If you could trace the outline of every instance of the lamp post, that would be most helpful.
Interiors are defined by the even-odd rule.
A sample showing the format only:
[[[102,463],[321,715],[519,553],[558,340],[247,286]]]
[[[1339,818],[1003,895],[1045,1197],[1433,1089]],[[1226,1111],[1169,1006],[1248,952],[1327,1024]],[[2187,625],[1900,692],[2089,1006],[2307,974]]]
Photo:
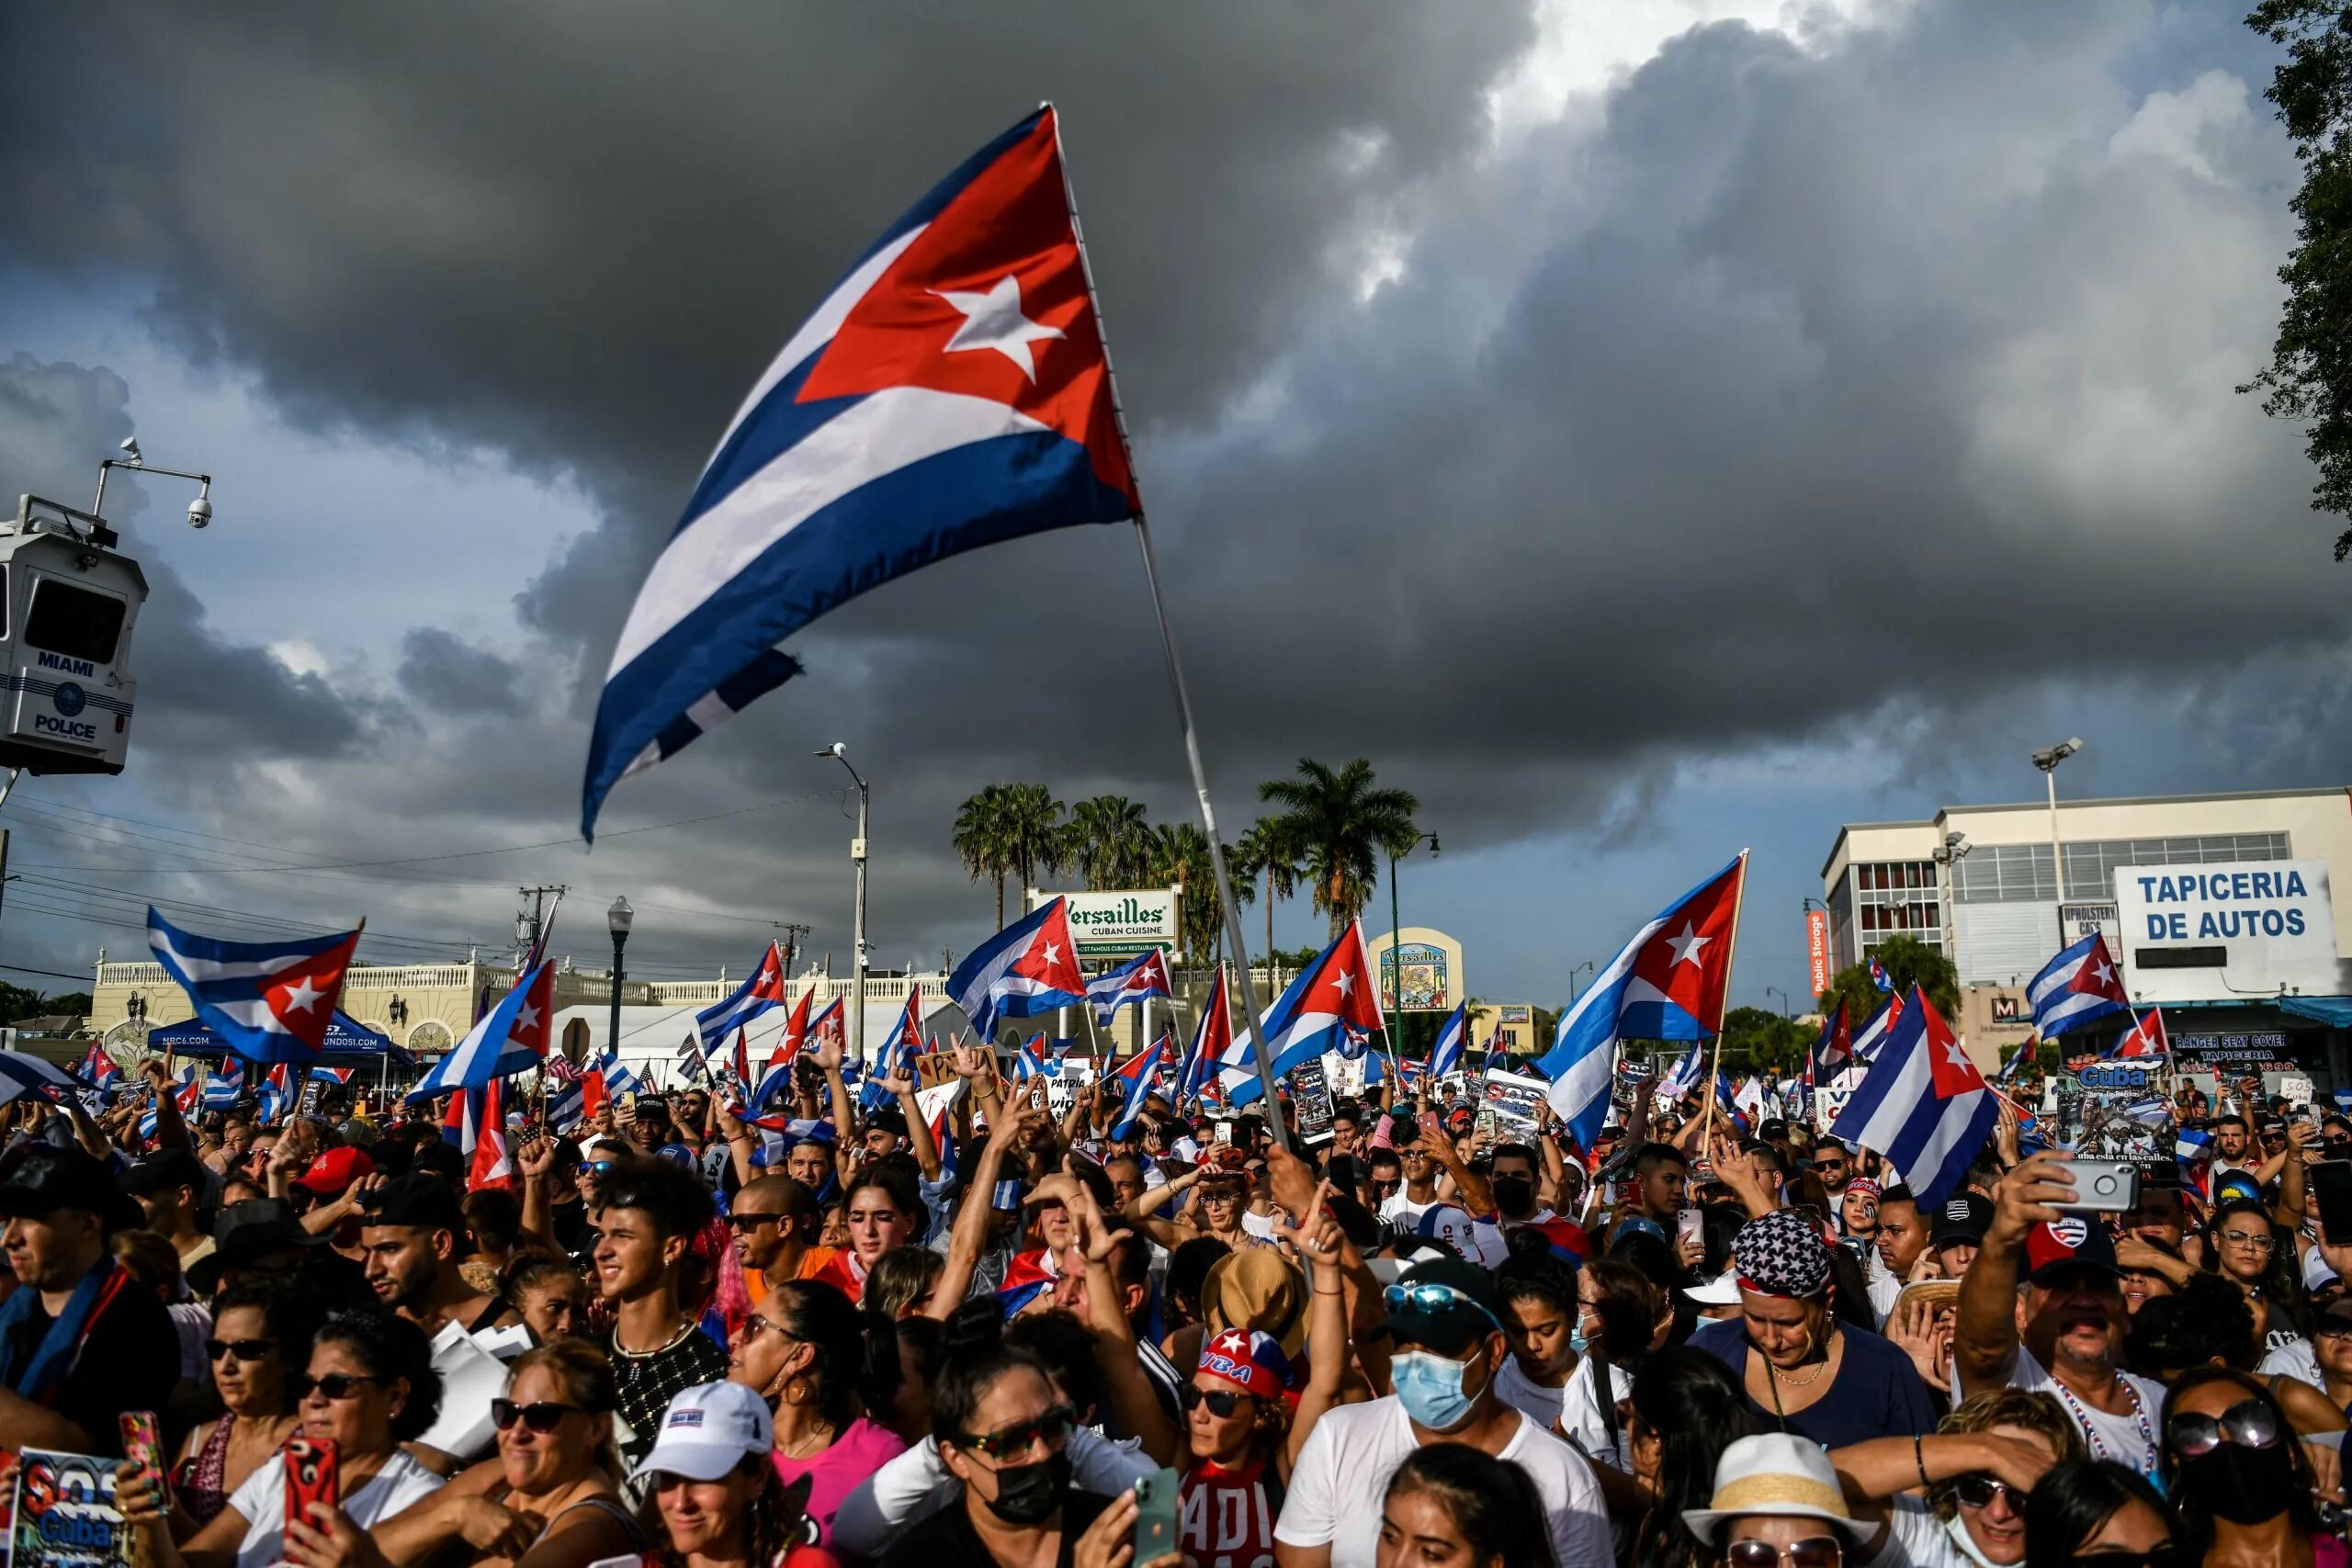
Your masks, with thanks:
[[[851,848],[854,870],[854,967],[849,1035],[850,1058],[863,1065],[865,1059],[863,1044],[867,964],[865,931],[867,845],[869,794],[867,783],[847,759],[845,744],[837,742],[815,754],[840,761],[854,782],[858,795],[857,830]]]
[[[1393,1049],[1399,1041],[1402,1019],[1401,992],[1402,985],[1401,923],[1396,872],[1399,852],[1392,849],[1388,855],[1392,899],[1392,939],[1389,957],[1392,974],[1390,1037]],[[1433,856],[1440,852],[1439,840],[1434,833],[1417,834],[1401,853],[1408,854],[1426,841]]]
[[[1593,974],[1597,971],[1595,961],[1587,960],[1571,968],[1567,976],[1568,990],[1568,1007],[1573,1010],[1577,998],[1576,978],[1579,973]]]
[[[624,897],[616,897],[607,912],[608,927],[613,942],[613,957],[610,991],[607,1055],[616,1061],[620,1027],[624,949],[632,926],[634,911]]]
[[[2079,737],[2073,737],[2052,747],[2037,750],[2031,755],[2034,765],[2045,774],[2048,795],[2051,838],[2053,858],[2053,884],[2056,896],[2059,945],[2062,949],[2066,945],[2063,917],[2064,892],[2063,857],[2054,778],[2055,769],[2062,761],[2082,750],[2086,742]]]
[[[1959,859],[1964,858],[1973,847],[1964,834],[1952,830],[1946,833],[1943,841],[1930,855],[1938,869],[1939,919],[1937,923],[1940,951],[1956,964],[1956,918],[1953,913],[1952,901],[1956,885],[1953,868]],[[2053,857],[2056,852],[2053,835]],[[2063,885],[2059,890],[2063,901]]]
[[[1782,988],[1768,985],[1763,989],[1768,998],[1777,995],[1781,999],[1784,1022],[1790,1021],[1792,1016],[1789,994]]]

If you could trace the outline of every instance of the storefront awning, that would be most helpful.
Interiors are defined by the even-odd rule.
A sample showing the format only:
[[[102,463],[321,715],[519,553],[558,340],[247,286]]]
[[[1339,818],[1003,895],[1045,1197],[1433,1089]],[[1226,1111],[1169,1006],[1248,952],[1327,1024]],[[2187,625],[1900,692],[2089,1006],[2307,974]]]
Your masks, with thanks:
[[[2313,997],[2290,996],[2278,998],[2277,1004],[2284,1012],[2325,1023],[2333,1027],[2352,1029],[2352,997]]]

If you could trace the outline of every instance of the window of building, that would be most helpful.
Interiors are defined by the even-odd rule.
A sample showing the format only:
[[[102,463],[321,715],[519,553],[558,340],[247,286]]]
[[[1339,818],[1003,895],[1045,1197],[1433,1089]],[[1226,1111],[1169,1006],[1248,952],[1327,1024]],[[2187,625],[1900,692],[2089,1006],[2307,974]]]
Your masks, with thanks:
[[[2286,833],[2248,833],[2064,843],[2066,899],[2104,903],[2113,899],[2113,872],[2122,867],[2213,863],[2291,858],[2291,845]],[[2058,901],[2049,844],[1980,845],[1953,864],[1952,877],[1954,900],[1961,903]]]
[[[1940,951],[1943,944],[1942,917],[1936,864],[1931,861],[1868,863],[1852,868],[1851,879],[1860,886],[1853,906],[1853,927],[1860,941],[1853,963],[1873,952],[1884,937],[1898,934],[1913,937]]]
[[[2226,967],[2227,948],[2223,946],[2199,946],[2195,947],[2144,947],[2132,950],[2129,962],[2136,967],[2154,969],[2217,968]]]

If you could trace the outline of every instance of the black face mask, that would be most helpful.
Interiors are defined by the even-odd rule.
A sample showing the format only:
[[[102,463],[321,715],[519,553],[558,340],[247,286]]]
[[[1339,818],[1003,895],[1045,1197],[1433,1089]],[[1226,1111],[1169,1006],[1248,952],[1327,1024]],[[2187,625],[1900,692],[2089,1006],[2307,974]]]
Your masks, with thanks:
[[[1498,1177],[1492,1178],[1490,1185],[1494,1201],[1498,1210],[1504,1213],[1515,1215],[1526,1213],[1532,1208],[1534,1200],[1535,1189],[1532,1181],[1524,1177]]]
[[[1065,1450],[1031,1464],[1000,1469],[995,1472],[998,1495],[987,1505],[1000,1519],[1018,1527],[1043,1524],[1061,1505],[1071,1481],[1071,1461]]]
[[[2179,1461],[2180,1480],[2217,1517],[2245,1526],[2265,1522],[2286,1512],[2293,1495],[2296,1481],[2291,1460],[2283,1441],[2267,1449],[2250,1448],[2225,1441],[2206,1454]]]

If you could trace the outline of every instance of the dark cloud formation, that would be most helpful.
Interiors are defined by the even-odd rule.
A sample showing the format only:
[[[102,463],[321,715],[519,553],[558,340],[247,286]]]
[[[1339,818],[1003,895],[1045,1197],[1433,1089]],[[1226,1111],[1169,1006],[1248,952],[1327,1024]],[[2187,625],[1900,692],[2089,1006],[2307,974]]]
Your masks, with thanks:
[[[1730,24],[1696,30],[1557,124],[1497,136],[1484,95],[1530,34],[1507,7],[1075,7],[1046,14],[911,6],[747,16],[515,5],[430,18],[345,8],[141,13],[15,9],[0,19],[0,50],[71,79],[103,58],[119,110],[76,118],[0,105],[0,172],[21,262],[64,274],[96,264],[153,283],[152,318],[192,351],[250,366],[295,416],[397,440],[485,442],[583,479],[608,513],[521,594],[526,658],[425,628],[410,637],[397,684],[431,713],[394,768],[355,774],[335,798],[389,844],[489,826],[569,822],[592,687],[637,581],[723,419],[798,315],[887,219],[1040,93],[1060,100],[1174,608],[1227,817],[1295,756],[1373,754],[1455,842],[1636,833],[1686,760],[1885,728],[1925,754],[2061,682],[2257,703],[2269,691],[2324,723],[2335,699],[2294,669],[2340,667],[2346,627],[2293,438],[2230,390],[2263,357],[2294,168],[2243,74],[2207,70],[2206,38],[2134,6],[1923,1],[1792,39]],[[878,779],[877,940],[887,959],[927,949],[984,906],[944,853],[954,803],[989,777],[1043,777],[1069,796],[1115,787],[1178,814],[1186,796],[1132,537],[1110,527],[1049,536],[967,558],[868,594],[803,639],[809,674],[613,803],[616,813],[714,814],[827,787],[809,746],[847,739]],[[845,873],[829,802],[801,802],[597,850],[599,871],[704,907],[831,908]]]

